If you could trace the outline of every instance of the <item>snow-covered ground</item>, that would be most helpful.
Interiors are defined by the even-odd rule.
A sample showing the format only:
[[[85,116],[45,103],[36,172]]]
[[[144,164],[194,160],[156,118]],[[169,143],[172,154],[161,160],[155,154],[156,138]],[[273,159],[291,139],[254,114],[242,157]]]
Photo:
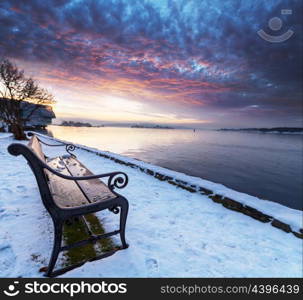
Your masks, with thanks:
[[[95,173],[123,171],[129,175],[130,182],[126,188],[119,192],[129,200],[130,206],[126,235],[130,247],[106,259],[89,263],[64,275],[66,277],[302,277],[302,240],[273,227],[269,224],[265,224],[233,211],[229,210],[213,202],[206,196],[184,190],[160,181],[135,169],[122,165],[83,150],[77,149],[76,156]],[[50,218],[43,207],[33,174],[23,158],[10,156],[5,148],[14,140],[6,134],[0,134],[0,198],[0,277],[40,277],[39,268],[47,264],[52,247],[52,236],[53,230]],[[97,213],[107,230],[112,230],[117,223],[117,216],[107,212]],[[301,212],[285,208],[286,218],[298,226],[301,221]],[[64,149],[44,146],[44,151],[50,156],[56,156],[63,153]],[[271,203],[265,202],[264,207],[270,209]],[[246,195],[235,192],[238,197]],[[278,210],[281,215],[282,210]]]

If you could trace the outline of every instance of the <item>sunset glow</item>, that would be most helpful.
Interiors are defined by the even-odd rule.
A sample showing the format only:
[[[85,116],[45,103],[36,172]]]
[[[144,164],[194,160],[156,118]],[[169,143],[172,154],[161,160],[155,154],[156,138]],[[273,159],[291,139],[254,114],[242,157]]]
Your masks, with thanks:
[[[227,1],[223,2],[182,0],[130,1],[74,1],[70,0],[42,1],[19,1],[13,0],[0,2],[0,55],[11,59],[53,93],[58,103],[54,107],[58,120],[69,119],[91,120],[99,124],[103,122],[132,123],[136,122],[180,124],[200,127],[294,126],[301,125],[302,93],[300,81],[302,74],[297,60],[301,49],[299,26],[301,26],[300,9],[295,10],[297,1]],[[282,16],[286,30],[290,28],[296,33],[286,42],[273,44],[261,39],[256,32],[263,27],[265,31],[268,19],[281,14],[280,10],[288,5],[294,10],[291,16]]]

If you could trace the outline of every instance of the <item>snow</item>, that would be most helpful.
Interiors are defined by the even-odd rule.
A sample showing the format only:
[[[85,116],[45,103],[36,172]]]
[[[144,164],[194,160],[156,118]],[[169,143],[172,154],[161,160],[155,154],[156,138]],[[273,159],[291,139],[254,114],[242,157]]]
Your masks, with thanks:
[[[10,137],[13,135],[10,133],[0,133],[0,139]]]
[[[156,179],[135,169],[120,164],[81,149],[76,149],[76,156],[95,173],[103,173],[115,171],[125,171],[129,176],[129,185],[119,192],[129,200],[130,207],[126,235],[130,247],[105,259],[88,263],[63,275],[62,277],[302,277],[302,240],[271,226],[225,208],[213,202],[206,196],[196,193],[192,193]],[[42,277],[39,269],[47,264],[52,247],[53,230],[50,217],[43,207],[34,177],[23,157],[14,157],[8,154],[6,147],[14,141],[11,137],[0,133],[0,229],[0,277]],[[149,168],[197,183],[229,197],[257,208],[256,198],[230,190],[221,185],[127,158],[115,154],[117,158],[143,164]],[[262,213],[267,210],[280,216],[279,220],[286,219],[291,221],[296,225],[300,225],[302,213],[272,202],[259,200]],[[98,216],[107,230],[115,229],[119,217],[109,212],[99,212]],[[63,148],[42,146],[48,156],[56,156],[65,152]]]

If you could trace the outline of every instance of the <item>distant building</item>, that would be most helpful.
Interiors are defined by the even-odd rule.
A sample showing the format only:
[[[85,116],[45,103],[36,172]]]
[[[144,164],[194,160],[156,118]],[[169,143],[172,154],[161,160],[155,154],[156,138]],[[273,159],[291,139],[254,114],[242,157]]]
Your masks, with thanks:
[[[25,129],[27,129],[40,128],[45,129],[46,126],[52,123],[52,119],[56,117],[53,111],[51,106],[45,105],[39,105],[27,102],[23,102],[21,106],[22,111],[22,115],[25,119],[33,110],[33,112],[26,123],[25,121]]]
[[[52,119],[56,117],[53,111],[51,106],[37,104],[26,102],[25,101],[21,103],[22,117],[24,118],[28,118],[28,122],[27,120],[24,125],[25,129],[29,130],[30,129],[45,129],[46,126],[52,123]],[[1,114],[0,117],[0,132],[2,127],[4,131],[8,127],[1,120]],[[6,101],[2,98],[0,98],[0,101]]]

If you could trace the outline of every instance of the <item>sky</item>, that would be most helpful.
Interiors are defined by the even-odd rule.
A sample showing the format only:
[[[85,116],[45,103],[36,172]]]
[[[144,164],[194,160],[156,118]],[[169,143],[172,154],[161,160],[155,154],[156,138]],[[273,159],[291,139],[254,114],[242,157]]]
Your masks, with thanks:
[[[272,0],[225,0],[54,0],[0,0],[0,58],[6,57],[10,59],[52,93],[57,101],[54,107],[58,122],[62,120],[83,120],[98,124],[156,123],[198,128],[302,126],[302,1]],[[261,31],[280,42],[272,42],[257,33]],[[279,40],[290,32],[287,40]]]

